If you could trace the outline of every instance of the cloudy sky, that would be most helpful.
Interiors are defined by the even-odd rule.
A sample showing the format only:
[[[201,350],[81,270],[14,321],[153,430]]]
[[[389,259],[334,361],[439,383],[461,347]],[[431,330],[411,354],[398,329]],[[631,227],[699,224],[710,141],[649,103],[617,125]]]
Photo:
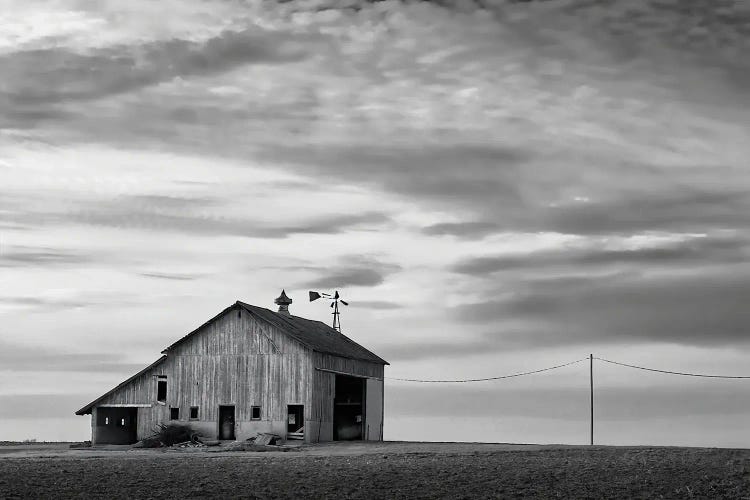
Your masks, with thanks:
[[[271,308],[282,287],[294,301],[292,313],[329,322],[326,305],[306,302],[307,289],[340,290],[352,305],[341,313],[344,332],[391,362],[387,376],[414,378],[476,378],[536,369],[594,355],[655,368],[733,375],[750,375],[750,110],[750,3],[744,0],[558,0],[512,3],[501,0],[422,2],[342,0],[166,0],[162,1],[0,0],[0,439],[87,439],[91,422],[72,412],[156,358],[162,349],[238,299]],[[446,385],[386,382],[386,438],[403,439],[586,443],[588,439],[588,364],[581,363],[546,374],[494,382]],[[597,363],[597,441],[604,443],[750,446],[750,382],[666,376]]]

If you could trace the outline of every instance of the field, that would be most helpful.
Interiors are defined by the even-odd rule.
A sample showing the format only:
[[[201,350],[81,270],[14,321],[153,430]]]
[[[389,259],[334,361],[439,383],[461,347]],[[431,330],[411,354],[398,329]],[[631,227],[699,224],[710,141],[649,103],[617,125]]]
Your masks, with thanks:
[[[671,498],[750,499],[750,450],[683,448],[617,447],[580,447],[455,443],[340,443],[302,447],[291,452],[228,452],[221,449],[139,450],[117,447],[71,450],[65,445],[24,445],[0,447],[0,498],[59,498],[63,497],[96,498],[400,498],[569,498],[576,499]]]

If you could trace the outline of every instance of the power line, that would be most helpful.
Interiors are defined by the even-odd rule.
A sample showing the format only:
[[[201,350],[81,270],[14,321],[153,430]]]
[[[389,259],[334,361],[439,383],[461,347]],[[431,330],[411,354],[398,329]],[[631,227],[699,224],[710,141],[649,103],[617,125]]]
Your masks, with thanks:
[[[653,372],[685,376],[708,378],[731,379],[750,379],[750,376],[732,376],[718,375],[704,374],[680,372],[650,368],[628,364],[605,359],[603,358],[595,357],[594,359],[608,363],[621,366]]]
[[[539,373],[556,369],[576,364],[589,359],[590,358],[585,358],[554,366],[527,372],[523,372],[500,376],[475,379],[441,380],[435,380],[413,379],[402,378],[384,377],[385,379],[400,381],[426,383],[463,383],[487,381],[511,378]]]

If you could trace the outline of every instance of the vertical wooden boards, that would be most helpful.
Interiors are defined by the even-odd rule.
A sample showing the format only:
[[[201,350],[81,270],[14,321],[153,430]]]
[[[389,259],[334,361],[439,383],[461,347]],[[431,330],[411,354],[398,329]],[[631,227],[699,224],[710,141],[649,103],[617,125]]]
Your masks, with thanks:
[[[383,380],[371,379],[366,379],[365,427],[364,439],[374,441],[382,441],[384,390],[384,384]]]

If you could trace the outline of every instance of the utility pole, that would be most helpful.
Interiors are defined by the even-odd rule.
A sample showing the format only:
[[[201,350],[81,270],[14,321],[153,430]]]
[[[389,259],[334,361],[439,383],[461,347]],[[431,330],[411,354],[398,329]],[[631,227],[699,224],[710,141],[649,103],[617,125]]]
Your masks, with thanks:
[[[593,373],[593,354],[590,354],[590,445],[594,445],[594,396]]]

